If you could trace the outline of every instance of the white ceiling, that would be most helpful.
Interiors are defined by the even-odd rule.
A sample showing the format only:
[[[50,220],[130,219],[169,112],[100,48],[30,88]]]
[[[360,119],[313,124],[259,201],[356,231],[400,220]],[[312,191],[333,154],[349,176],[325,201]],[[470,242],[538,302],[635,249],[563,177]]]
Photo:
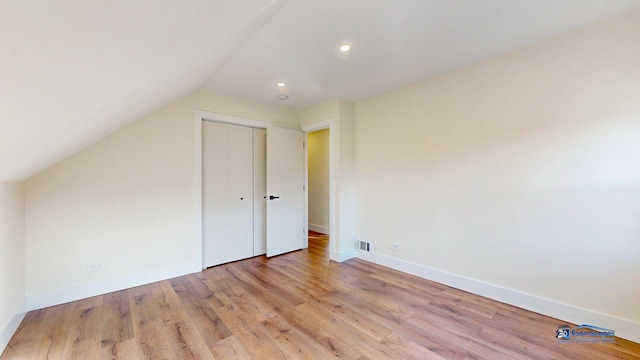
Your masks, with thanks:
[[[250,99],[302,109],[335,98],[356,101],[518,48],[639,7],[640,0],[247,0],[110,0],[0,0],[0,181],[22,180],[116,131],[177,98],[202,88]],[[353,44],[353,50],[347,54],[339,54],[336,47],[343,42]],[[280,92],[290,96],[286,102],[275,99]],[[283,89],[276,87],[277,80],[289,85]]]

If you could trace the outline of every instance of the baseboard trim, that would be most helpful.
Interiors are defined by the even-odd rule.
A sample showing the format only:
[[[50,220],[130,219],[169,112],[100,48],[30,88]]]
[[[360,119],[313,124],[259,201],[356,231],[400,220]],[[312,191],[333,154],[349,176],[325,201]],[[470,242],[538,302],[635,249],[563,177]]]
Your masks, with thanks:
[[[186,262],[171,267],[147,271],[117,278],[59,289],[26,295],[26,311],[34,310],[78,300],[109,293],[164,280],[188,274],[193,273],[194,267],[193,262]]]
[[[549,299],[470,278],[380,254],[363,252],[356,252],[357,257],[374,263],[423,278],[489,298],[565,321],[569,323],[580,324],[586,323],[615,330],[616,336],[636,342],[640,342],[640,323],[620,318]]]
[[[329,234],[329,228],[325,226],[318,225],[309,223],[308,226],[308,228],[309,230],[324,234]]]
[[[25,307],[26,298],[23,300],[19,307],[14,312],[14,314],[7,324],[4,326],[0,332],[0,355],[3,353],[12,337],[20,325],[26,314]]]
[[[353,250],[349,250],[340,252],[336,251],[331,251],[330,255],[330,259],[337,262],[342,262],[350,259],[355,257],[355,251]]]

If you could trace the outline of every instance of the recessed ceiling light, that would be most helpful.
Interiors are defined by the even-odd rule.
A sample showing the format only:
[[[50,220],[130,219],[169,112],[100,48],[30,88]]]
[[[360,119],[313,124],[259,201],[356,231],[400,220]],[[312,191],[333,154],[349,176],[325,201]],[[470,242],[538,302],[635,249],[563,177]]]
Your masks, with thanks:
[[[279,87],[284,87],[287,85],[283,82],[278,82],[277,85]]]
[[[288,100],[289,97],[288,96],[284,94],[281,94],[277,96],[278,100],[279,100],[283,101]]]
[[[339,49],[342,52],[347,52],[351,50],[351,46],[347,44],[344,44],[340,46]]]

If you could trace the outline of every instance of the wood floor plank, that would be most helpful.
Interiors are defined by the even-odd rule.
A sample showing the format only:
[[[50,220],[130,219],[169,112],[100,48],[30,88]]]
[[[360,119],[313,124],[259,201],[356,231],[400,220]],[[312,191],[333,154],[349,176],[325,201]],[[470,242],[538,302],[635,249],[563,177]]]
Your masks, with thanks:
[[[299,294],[294,293],[289,290],[285,286],[295,280],[289,278],[285,281],[282,280],[287,276],[274,269],[270,270],[267,274],[263,269],[249,267],[243,269],[248,278],[253,282],[257,283],[269,293],[277,296],[282,300],[289,303],[290,306],[296,306],[305,302],[304,297]],[[232,267],[239,272],[239,268]]]
[[[104,296],[102,295],[100,296],[96,296],[80,300],[78,300],[75,304],[75,308],[81,310],[85,309],[99,306],[103,305]]]
[[[134,292],[129,292],[129,303],[133,326],[134,328],[134,333],[136,333],[136,326],[158,323],[164,323],[164,313],[161,305],[160,299],[154,297],[153,295],[152,286],[146,286],[137,288],[138,291]]]
[[[337,320],[323,312],[313,307],[308,302],[300,305],[295,309],[283,309],[283,316],[287,321],[298,329],[302,333],[312,338],[318,343],[327,351],[336,357],[344,357],[348,359],[355,359],[360,358],[363,354],[352,347],[358,343],[348,342],[348,334],[344,328],[336,325]]]
[[[327,283],[326,278],[326,272],[324,272],[322,276],[302,268],[296,265],[292,265],[290,261],[275,261],[269,265],[278,270],[282,273],[287,274],[288,277],[300,283],[307,283],[311,284],[316,288],[327,291],[333,288]]]
[[[232,263],[225,266],[225,271],[222,275],[225,280],[229,284],[235,284],[239,285],[247,291],[252,292],[264,292],[269,291],[261,286],[259,282],[257,282],[237,268]],[[230,285],[232,288],[234,286]]]
[[[130,359],[143,359],[144,355],[141,350],[137,343],[136,338],[131,338],[131,339],[121,342],[110,345],[102,348],[102,359],[105,360]],[[56,357],[51,359],[57,359]]]
[[[168,326],[170,336],[168,336],[169,342],[173,343],[174,349],[175,349],[176,359],[209,360],[213,360],[214,357],[207,343],[203,338],[198,330],[190,320],[185,320]]]
[[[414,318],[423,319],[432,322],[437,322],[450,328],[462,330],[466,334],[470,336],[478,336],[482,329],[490,324],[491,319],[487,319],[482,316],[450,304],[450,303],[437,300],[432,300],[425,307],[425,311],[419,314],[414,315]]]
[[[240,340],[234,335],[226,338],[215,343],[211,351],[215,359],[220,360],[230,360],[255,359],[256,357],[251,355],[246,349]]]
[[[129,296],[126,290],[104,295],[103,303],[102,324],[102,347],[110,347],[117,343],[123,342],[130,339],[134,338],[133,325],[130,312]]]
[[[443,340],[450,341],[463,348],[473,354],[488,359],[510,359],[514,358],[507,353],[499,350],[499,348],[483,342],[478,341],[478,335],[470,335],[468,331],[460,330],[463,327],[451,327],[436,321],[430,321],[425,318],[412,318],[406,322],[410,328],[417,329],[435,335]]]
[[[39,329],[39,335],[47,336],[49,344],[47,354],[46,356],[51,359],[62,358],[66,347],[66,336],[71,332],[72,317],[68,315],[73,307],[73,304],[68,303],[48,308],[47,314],[45,322],[49,321],[49,326],[46,326]]]
[[[312,299],[319,299],[326,295],[327,291],[317,287],[313,283],[301,281],[297,281],[287,285],[287,288],[294,293],[300,294],[306,298],[307,300]]]
[[[480,340],[497,348],[515,358],[520,359],[537,359],[572,358],[565,353],[554,353],[544,348],[540,348],[523,339],[515,334],[510,334],[491,328],[484,328],[479,337]]]
[[[68,303],[43,309],[36,321],[39,326],[32,328],[24,328],[17,334],[24,334],[28,342],[24,345],[31,343],[28,347],[35,351],[32,358],[52,358],[50,359],[63,358],[68,336],[70,332],[70,328],[73,318],[75,304]]]
[[[447,359],[419,345],[410,339],[409,337],[393,332],[383,339],[382,344],[388,347],[393,354],[395,358],[403,359],[428,360],[441,360]]]
[[[164,324],[167,325],[175,324],[183,321],[189,319],[189,317],[179,297],[173,288],[173,287],[169,281],[163,281],[158,283],[152,290],[152,294],[159,300],[158,305],[161,310],[162,319]]]
[[[280,347],[283,348],[288,357],[295,358],[310,358],[312,353],[319,357],[319,355],[323,354],[328,358],[331,354],[327,351],[318,343],[306,336],[290,324],[276,316],[268,319],[262,322],[263,327],[270,337],[277,341]]]
[[[174,352],[167,339],[167,334],[162,327],[157,324],[142,322],[138,322],[133,325],[136,333],[136,344],[139,349],[143,359],[157,359],[166,360],[174,358]]]
[[[53,319],[61,320],[58,323],[69,323],[72,316],[72,309],[75,304],[65,304],[66,309],[62,312],[63,305],[33,311],[28,313],[16,332],[2,355],[2,359],[47,359],[51,355],[61,358],[64,353],[67,340],[68,326],[64,334],[53,328]]]
[[[207,299],[209,303],[214,309],[225,306],[232,303],[231,299],[229,298],[229,294],[233,293],[227,284],[221,279],[207,279],[209,278],[203,280],[203,284],[209,288],[213,292],[213,296]]]
[[[361,311],[365,312],[367,316],[371,317],[391,328],[402,325],[406,320],[413,316],[414,312],[409,309],[402,306],[395,302],[387,301],[387,299],[376,297],[370,297],[368,293],[364,291],[337,289],[327,294],[328,297],[338,300],[345,304],[356,304]]]
[[[171,283],[184,308],[188,318],[192,321],[210,347],[217,341],[225,338],[231,335],[231,333],[223,321],[221,321],[217,314],[206,300],[197,296],[197,292],[188,277],[183,277],[172,279]]]
[[[617,350],[618,352],[627,354],[629,355],[640,354],[640,344],[628,340],[617,338],[615,342],[606,344],[606,346]]]
[[[243,320],[249,322],[260,322],[276,316],[274,309],[263,302],[251,294],[246,293],[241,296],[235,296],[231,298],[232,303],[226,306],[227,309],[234,308],[240,315]]]
[[[415,312],[422,312],[427,303],[431,302],[431,297],[424,297],[414,292],[410,292],[391,284],[365,276],[351,283],[350,285],[367,293],[372,297],[381,298],[385,298],[393,302],[401,303],[406,307]]]
[[[313,302],[329,311],[334,315],[375,340],[380,341],[392,332],[392,330],[371,316],[365,311],[360,311],[356,305],[352,306],[348,303],[337,300],[329,296],[326,296]]]
[[[328,236],[310,232],[309,248],[271,258],[260,256],[214,267],[201,272],[30,312],[25,317],[1,356],[0,360],[79,359],[325,359],[329,358],[362,359],[640,359],[640,344],[617,338],[611,343],[562,343],[555,340],[557,326],[572,324],[406,274],[356,258],[340,263],[329,261]]]
[[[440,293],[446,289],[446,286],[433,282],[420,279],[411,275],[381,270],[370,275],[369,276],[370,278],[381,281],[385,283],[389,283],[402,288],[410,292],[414,292],[419,295],[424,294],[424,295],[433,296],[433,294]]]
[[[90,358],[97,359],[101,357],[102,329],[101,323],[102,319],[102,305],[91,307],[79,306],[75,310],[75,314],[64,352],[63,359],[73,359]],[[90,302],[78,303],[82,305],[86,305]],[[92,305],[95,302],[91,301]]]
[[[220,318],[225,322],[235,338],[237,338],[246,350],[253,358],[264,359],[281,359],[286,357],[280,350],[276,348],[269,342],[263,341],[266,335],[262,331],[258,330],[254,327],[254,322],[245,320],[244,315],[233,306],[229,306],[218,309]]]
[[[497,306],[493,306],[469,299],[465,298],[461,298],[450,293],[451,292],[441,291],[434,294],[434,298],[440,301],[444,301],[450,304],[461,308],[465,310],[471,311],[484,316],[490,319],[495,315],[498,310]]]

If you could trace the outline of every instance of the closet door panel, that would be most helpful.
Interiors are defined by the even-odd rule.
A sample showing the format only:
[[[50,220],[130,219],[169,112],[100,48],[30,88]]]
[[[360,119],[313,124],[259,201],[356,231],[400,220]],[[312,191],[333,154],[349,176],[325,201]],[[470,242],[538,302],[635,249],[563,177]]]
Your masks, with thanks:
[[[203,258],[205,267],[212,266],[253,256],[253,134],[252,129],[232,125],[208,122],[203,122]]]
[[[219,250],[223,239],[228,238],[229,229],[225,225],[227,214],[226,210],[229,190],[228,176],[226,171],[229,167],[229,149],[228,145],[229,139],[228,128],[223,124],[207,122],[202,122],[203,146],[202,163],[203,225],[203,262],[205,267],[220,264],[224,257]]]
[[[230,149],[229,158],[229,192],[228,196],[229,212],[228,224],[229,228],[229,238],[224,240],[225,250],[230,254],[227,262],[247,258],[253,256],[253,139],[253,128],[230,125],[229,144]]]

